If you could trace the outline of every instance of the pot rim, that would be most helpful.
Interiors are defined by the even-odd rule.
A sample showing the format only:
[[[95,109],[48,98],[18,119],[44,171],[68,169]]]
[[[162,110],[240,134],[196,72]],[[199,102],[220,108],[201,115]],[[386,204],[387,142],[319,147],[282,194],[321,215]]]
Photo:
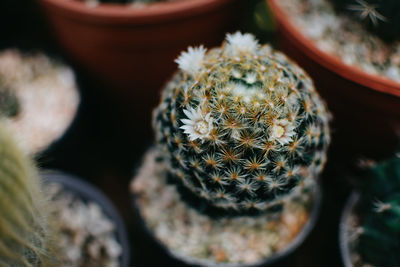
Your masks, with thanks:
[[[76,194],[85,201],[90,200],[98,203],[105,214],[115,225],[116,237],[122,248],[122,253],[120,257],[120,267],[128,267],[130,263],[130,247],[126,227],[116,208],[108,198],[99,189],[85,181],[75,176],[58,170],[47,169],[40,171],[40,175],[43,179],[44,183],[54,182],[60,184],[68,190]]]
[[[296,28],[285,13],[279,6],[276,0],[266,0],[280,26],[290,33],[289,37],[291,41],[296,43],[299,48],[309,57],[314,61],[331,71],[341,76],[346,79],[362,85],[373,90],[400,97],[400,83],[375,74],[370,74],[357,67],[345,64],[342,60],[319,49],[311,40],[306,37],[299,31]]]
[[[41,4],[58,11],[62,15],[84,21],[91,21],[95,20],[99,23],[110,24],[131,22],[129,23],[147,23],[152,24],[161,21],[167,21],[191,17],[217,9],[228,3],[236,1],[234,0],[178,0],[170,2],[162,2],[154,3],[138,8],[133,8],[128,5],[124,4],[104,3],[100,4],[96,7],[88,7],[84,2],[75,0],[39,0]]]
[[[203,267],[259,267],[271,265],[295,251],[305,240],[313,229],[319,217],[321,207],[323,199],[322,190],[322,185],[320,181],[317,181],[314,188],[312,190],[313,198],[311,210],[309,214],[309,218],[295,238],[285,247],[271,256],[256,263],[250,264],[222,263],[216,263],[184,256],[173,252],[163,243],[157,239],[157,238],[148,227],[140,211],[140,207],[137,203],[135,194],[132,195],[132,203],[136,216],[140,221],[141,226],[153,242],[154,242],[170,257],[189,265]]]
[[[360,193],[357,191],[353,191],[350,195],[346,201],[340,220],[339,229],[339,244],[342,261],[345,267],[353,267],[353,264],[351,260],[350,254],[349,241],[347,233],[348,227],[347,222],[349,217],[353,212],[355,206],[358,202],[360,199]]]

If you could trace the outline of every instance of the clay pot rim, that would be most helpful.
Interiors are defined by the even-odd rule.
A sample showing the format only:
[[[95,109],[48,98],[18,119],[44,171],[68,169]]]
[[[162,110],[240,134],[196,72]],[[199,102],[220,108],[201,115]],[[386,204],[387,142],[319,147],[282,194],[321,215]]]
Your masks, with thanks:
[[[162,21],[166,21],[196,16],[197,15],[220,7],[234,0],[178,0],[171,2],[162,2],[149,4],[143,7],[137,8],[133,8],[124,4],[104,3],[100,4],[96,7],[89,7],[83,2],[75,0],[39,0],[43,4],[59,10],[63,15],[83,21],[96,21],[99,23],[109,24],[118,23],[125,23],[128,21],[132,23],[146,23],[153,24]]]
[[[400,83],[378,75],[368,73],[357,67],[346,64],[340,59],[319,49],[311,40],[306,37],[299,31],[296,28],[288,18],[283,10],[279,6],[276,0],[266,0],[271,10],[281,27],[290,33],[290,37],[304,53],[314,61],[333,72],[345,78],[346,79],[362,85],[373,90],[400,97]]]
[[[350,195],[346,201],[340,220],[339,229],[339,244],[342,261],[345,267],[353,267],[353,263],[352,263],[350,255],[349,240],[347,233],[348,226],[347,223],[348,218],[350,217],[357,203],[359,202],[360,198],[360,193],[357,191],[353,191]]]

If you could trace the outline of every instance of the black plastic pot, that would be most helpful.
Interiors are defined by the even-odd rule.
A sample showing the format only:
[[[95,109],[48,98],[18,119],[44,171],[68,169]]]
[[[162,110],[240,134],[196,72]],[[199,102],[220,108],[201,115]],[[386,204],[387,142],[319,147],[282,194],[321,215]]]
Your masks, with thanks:
[[[293,252],[303,243],[314,227],[317,221],[319,214],[322,201],[322,188],[319,182],[314,193],[313,206],[312,206],[309,219],[299,234],[293,239],[291,243],[282,250],[276,253],[272,256],[258,263],[245,265],[241,264],[236,264],[222,263],[216,264],[212,263],[208,264],[194,258],[184,257],[173,252],[156,238],[150,229],[149,229],[140,213],[140,208],[137,203],[135,195],[132,196],[133,211],[135,216],[136,229],[138,237],[147,250],[151,250],[151,256],[156,254],[163,259],[158,261],[147,257],[149,261],[147,266],[154,266],[195,267],[256,267],[269,266],[267,267],[278,266],[292,266],[287,260],[290,254]]]
[[[45,183],[54,182],[63,186],[63,190],[69,191],[75,194],[85,202],[92,201],[98,204],[102,209],[105,215],[115,224],[117,239],[122,248],[122,254],[120,258],[120,267],[130,267],[130,247],[128,239],[127,231],[124,223],[117,210],[106,196],[96,188],[88,183],[83,181],[75,176],[57,171],[51,170],[46,170],[41,173]]]
[[[347,233],[349,232],[348,227],[348,223],[349,218],[354,212],[357,204],[360,198],[360,194],[356,191],[353,191],[347,200],[345,205],[343,211],[340,221],[339,230],[339,243],[341,256],[344,267],[353,267],[353,264],[350,257],[349,238],[348,234]]]

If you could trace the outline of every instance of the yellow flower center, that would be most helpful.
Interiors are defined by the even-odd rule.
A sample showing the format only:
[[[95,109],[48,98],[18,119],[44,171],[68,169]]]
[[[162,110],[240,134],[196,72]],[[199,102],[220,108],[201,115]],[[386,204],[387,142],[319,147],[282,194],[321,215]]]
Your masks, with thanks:
[[[279,125],[278,125],[274,127],[274,130],[273,135],[278,138],[282,137],[284,135],[285,131],[284,127],[283,127]]]
[[[196,122],[195,126],[194,124],[194,129],[196,132],[197,133],[201,135],[204,135],[208,133],[208,126],[207,122],[206,122],[203,120]]]

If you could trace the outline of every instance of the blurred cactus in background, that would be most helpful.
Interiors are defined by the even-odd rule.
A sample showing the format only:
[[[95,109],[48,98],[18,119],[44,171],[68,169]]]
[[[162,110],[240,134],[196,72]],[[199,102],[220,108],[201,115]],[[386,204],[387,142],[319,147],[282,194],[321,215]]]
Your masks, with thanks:
[[[0,117],[2,116],[9,117],[13,117],[17,115],[19,111],[19,103],[14,91],[11,90],[5,87],[1,84],[1,78],[0,81]]]
[[[400,1],[396,0],[331,0],[339,11],[348,13],[361,22],[366,25],[366,27],[383,38],[389,40],[398,40],[400,37]]]
[[[361,189],[361,202],[362,208],[360,220],[361,220],[361,226],[355,248],[360,255],[364,263],[376,266],[400,266],[400,230],[400,156],[398,155],[391,159],[375,164],[364,172],[362,178],[360,185]]]
[[[276,41],[276,24],[272,14],[265,0],[251,0],[246,2],[245,10],[244,8],[243,13],[243,20],[240,26],[241,31],[250,33],[256,36],[261,43],[269,43],[274,45]]]
[[[0,126],[0,235],[0,266],[56,266],[52,254],[52,232],[49,222],[49,216],[47,204],[44,196],[41,191],[41,187],[39,177],[32,162],[26,158],[17,146],[3,123]]]
[[[275,51],[268,45],[260,45],[253,35],[238,33],[228,34],[222,47],[212,49],[207,52],[202,46],[195,48],[191,47],[176,60],[180,70],[167,85],[163,93],[161,103],[155,111],[154,122],[157,143],[167,159],[171,178],[178,184],[181,189],[203,201],[205,205],[224,213],[239,214],[263,211],[280,206],[285,201],[298,194],[307,186],[314,183],[326,160],[326,151],[330,140],[329,125],[329,114],[325,105],[315,90],[311,80],[301,69],[282,54]]]

